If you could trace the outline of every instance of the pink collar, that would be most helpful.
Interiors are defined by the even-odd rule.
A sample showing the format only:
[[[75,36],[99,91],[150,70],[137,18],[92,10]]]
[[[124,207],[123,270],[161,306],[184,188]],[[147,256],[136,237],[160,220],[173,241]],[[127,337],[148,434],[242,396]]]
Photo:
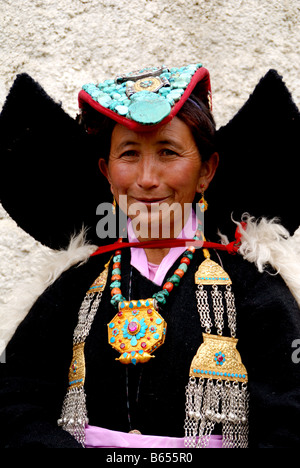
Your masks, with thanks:
[[[135,267],[141,274],[152,281],[157,285],[161,286],[167,272],[182,253],[186,250],[186,246],[182,247],[172,247],[159,265],[149,264],[144,249],[140,248],[131,247],[131,265]],[[194,236],[197,229],[197,219],[194,211],[192,209],[186,224],[178,237],[180,239],[192,239]],[[130,218],[128,221],[127,229],[129,242],[136,242],[138,241],[135,235]]]

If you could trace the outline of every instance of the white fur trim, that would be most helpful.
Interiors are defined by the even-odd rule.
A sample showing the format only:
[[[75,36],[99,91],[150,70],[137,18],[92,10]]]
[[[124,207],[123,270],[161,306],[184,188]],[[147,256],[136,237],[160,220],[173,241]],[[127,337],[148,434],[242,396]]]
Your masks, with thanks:
[[[38,297],[65,271],[77,263],[81,264],[87,261],[90,256],[97,248],[97,247],[87,243],[84,229],[77,235],[72,237],[66,250],[56,250],[42,249],[40,253],[39,266],[33,273],[32,279],[25,281],[22,285],[18,285],[18,289],[13,299],[2,307],[0,313],[0,356],[13,335],[17,327],[25,317]]]
[[[243,220],[247,223],[246,231],[243,231],[240,223],[235,223],[239,225],[242,232],[242,243],[239,252],[244,259],[255,264],[260,272],[264,271],[268,264],[272,266],[276,272],[281,275],[300,307],[300,226],[296,231],[293,236],[280,224],[277,219],[268,220],[264,218],[256,221],[252,216],[245,215]]]
[[[249,215],[244,215],[243,220],[247,222],[246,231],[242,230],[241,224],[236,222],[242,232],[242,242],[239,252],[245,260],[256,264],[257,268],[262,273],[269,263],[282,277],[300,306],[300,226],[293,236],[289,235],[288,231],[274,219],[270,220],[263,218],[257,221]],[[31,307],[39,296],[65,271],[75,264],[86,262],[92,253],[96,250],[96,247],[85,242],[85,233],[83,230],[79,235],[72,238],[67,249],[59,251],[46,251],[42,253],[43,257],[39,270],[35,272],[34,279],[26,282],[19,288],[15,298],[3,307],[0,313],[0,354],[2,353],[15,331],[20,322],[24,319]],[[221,236],[222,242],[228,243],[226,236]]]

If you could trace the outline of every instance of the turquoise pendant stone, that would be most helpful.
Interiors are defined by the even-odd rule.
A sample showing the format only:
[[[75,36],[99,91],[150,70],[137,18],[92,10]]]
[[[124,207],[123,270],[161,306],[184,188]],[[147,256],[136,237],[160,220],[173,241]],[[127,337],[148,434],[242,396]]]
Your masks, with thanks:
[[[152,92],[139,92],[131,98],[133,102],[129,108],[129,116],[135,121],[142,124],[153,124],[158,123],[168,116],[171,110],[171,104],[164,98],[160,95]]]

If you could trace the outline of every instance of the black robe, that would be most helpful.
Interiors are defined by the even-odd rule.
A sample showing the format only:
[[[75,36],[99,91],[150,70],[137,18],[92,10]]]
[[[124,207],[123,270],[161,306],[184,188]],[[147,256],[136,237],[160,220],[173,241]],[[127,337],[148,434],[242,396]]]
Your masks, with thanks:
[[[87,408],[90,425],[126,432],[137,428],[142,434],[184,437],[185,399],[185,388],[188,382],[190,364],[203,339],[195,297],[194,273],[204,257],[200,248],[196,253],[178,287],[174,288],[161,312],[167,323],[166,343],[154,353],[155,358],[144,364],[126,366],[115,360],[119,355],[107,342],[107,324],[117,312],[110,303],[110,275],[85,347]],[[76,441],[57,425],[68,383],[68,371],[72,357],[72,337],[80,306],[87,290],[100,273],[111,254],[94,256],[84,265],[72,267],[41,295],[17,330],[6,351],[6,363],[0,365],[1,376],[0,391],[0,443],[2,447],[79,447]],[[300,338],[300,312],[295,300],[281,277],[270,272],[259,273],[254,265],[244,260],[238,255],[211,252],[212,259],[222,264],[231,277],[236,300],[238,349],[248,372],[250,397],[249,448],[300,447],[300,365],[293,358],[293,343]],[[130,251],[124,248],[122,255],[122,293],[128,299],[148,298],[161,289],[130,266]],[[165,276],[169,276],[179,264],[178,260]]]

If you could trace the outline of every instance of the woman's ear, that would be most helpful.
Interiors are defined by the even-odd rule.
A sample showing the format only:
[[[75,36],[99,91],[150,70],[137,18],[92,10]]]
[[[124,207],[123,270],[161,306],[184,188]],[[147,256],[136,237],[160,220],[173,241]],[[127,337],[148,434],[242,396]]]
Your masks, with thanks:
[[[105,159],[101,158],[100,158],[98,162],[98,165],[101,172],[106,178],[110,184],[110,179],[108,167],[107,163],[106,163]]]
[[[204,190],[208,190],[207,189],[215,174],[218,166],[219,164],[219,154],[216,152],[211,155],[210,159],[202,163],[201,172],[197,188],[197,192],[200,193]]]
[[[112,194],[114,194],[112,185],[110,176],[107,162],[102,158],[100,158],[98,162],[98,165],[101,172],[105,177],[108,181],[110,185],[110,189]]]

